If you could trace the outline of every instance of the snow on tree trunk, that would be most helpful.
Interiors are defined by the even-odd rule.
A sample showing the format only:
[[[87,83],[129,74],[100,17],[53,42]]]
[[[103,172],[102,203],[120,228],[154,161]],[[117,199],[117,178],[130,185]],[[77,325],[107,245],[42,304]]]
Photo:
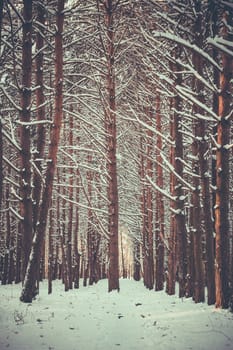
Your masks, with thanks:
[[[69,274],[68,272],[69,280],[69,289],[73,289],[73,277],[72,260],[73,244],[72,246],[73,230],[73,205],[72,201],[73,197],[73,174],[72,163],[72,159],[70,159],[69,190],[69,196],[70,204],[69,202],[68,225],[68,236],[67,257],[68,261],[67,262],[68,268]],[[73,116],[71,113],[70,117],[69,130],[69,144],[71,148],[69,152],[71,158],[72,156],[73,158],[73,126],[74,128],[73,121]],[[71,105],[71,112],[73,112],[73,108]]]
[[[37,31],[36,36],[36,48],[37,54],[35,60],[35,83],[37,87],[36,92],[37,119],[39,122],[46,119],[46,115],[44,102],[45,102],[44,90],[43,67],[44,55],[43,51],[44,41],[44,35],[45,15],[45,11],[44,4],[38,2],[37,9],[37,21],[40,25],[40,30]],[[35,230],[38,219],[39,207],[39,203],[41,195],[42,183],[42,172],[41,159],[43,159],[44,155],[45,144],[46,128],[43,123],[39,123],[37,127],[37,147],[34,161],[38,171],[35,172],[33,182],[33,203],[34,201],[33,210],[33,229]]]
[[[107,104],[105,112],[105,125],[107,136],[107,160],[108,186],[107,193],[109,202],[108,209],[109,223],[108,221],[109,241],[109,255],[108,278],[108,288],[109,292],[113,290],[119,290],[119,268],[118,225],[118,196],[117,173],[116,148],[117,144],[116,123],[115,85],[114,58],[114,25],[113,20],[115,7],[112,0],[106,0],[104,4],[105,10],[105,20],[107,40],[107,95]]]
[[[53,181],[56,167],[61,125],[62,120],[63,86],[63,46],[62,41],[64,14],[63,12],[64,8],[64,0],[58,0],[57,5],[57,15],[55,39],[55,101],[53,125],[51,132],[50,142],[48,156],[49,161],[47,166],[45,178],[45,184],[40,208],[39,219],[33,240],[31,252],[20,298],[21,301],[26,302],[31,302],[36,293],[36,272],[40,262],[41,251],[45,237],[46,227],[48,214],[51,203],[52,195]]]
[[[193,162],[192,166],[193,176],[193,183],[194,189],[192,193],[192,204],[191,209],[192,213],[191,218],[191,231],[193,242],[194,264],[194,276],[192,277],[194,280],[194,298],[195,302],[203,302],[205,298],[204,293],[204,276],[202,254],[202,242],[201,213],[201,187],[199,175],[200,173],[200,162],[205,160],[200,157],[203,154],[198,151],[203,147],[202,142],[204,141],[205,131],[205,123],[197,118],[193,121],[193,130],[194,138],[192,144],[192,150]],[[202,20],[201,5],[200,1],[194,2],[195,14],[196,14],[193,28],[195,44],[202,49],[203,42],[202,29]],[[193,89],[196,93],[197,98],[200,102],[204,103],[203,93],[204,87],[202,82],[194,77],[193,80]],[[197,73],[202,76],[203,61],[200,55],[194,52],[192,57],[193,65]],[[205,113],[198,104],[193,104],[193,113],[196,115]]]
[[[22,236],[22,249],[23,247],[22,256],[22,278],[24,278],[29,258],[32,241],[32,206],[31,165],[31,132],[29,124],[31,117],[31,90],[32,68],[32,0],[23,0],[23,15],[24,21],[22,26],[23,30],[22,62],[22,86],[20,91],[21,97],[21,101],[20,120],[21,124],[20,129],[20,135],[21,149],[20,153],[21,169],[21,199],[20,208],[22,220],[21,224]]]
[[[145,192],[145,212],[143,213],[145,216],[145,233],[146,237],[145,254],[146,254],[144,258],[147,259],[146,283],[146,287],[153,290],[154,284],[154,248],[153,250],[154,242],[154,234],[153,227],[154,229],[153,220],[153,208],[152,193],[152,189],[150,185],[146,185]],[[146,158],[145,175],[152,179],[153,173],[152,150],[152,139],[153,135],[152,131],[148,129],[146,133],[147,133],[146,142]],[[150,106],[146,108],[146,116],[148,119],[148,124],[152,127],[152,120],[153,114]]]
[[[230,123],[229,116],[232,111],[232,93],[233,61],[232,56],[222,52],[222,63],[223,69],[220,75],[219,114],[220,120],[217,126],[217,145],[218,145],[216,153],[216,182],[217,188],[216,192],[215,215],[216,249],[215,277],[216,289],[216,307],[228,308],[230,294],[229,279],[229,152],[230,130]],[[229,31],[229,26],[233,26],[233,21],[232,10],[224,11],[223,18],[222,38],[230,42],[232,45],[233,40],[233,36]]]
[[[2,118],[3,116],[1,111],[2,107],[0,103],[0,212],[1,214],[2,204],[3,186],[3,142],[2,125]],[[3,1],[1,1],[0,4],[0,53],[1,51],[2,41],[1,36],[2,30],[2,26],[3,8]]]
[[[185,294],[185,290],[187,274],[187,233],[185,216],[184,203],[184,193],[183,186],[180,180],[175,176],[175,195],[176,199],[175,204],[175,216],[176,226],[177,242],[178,264],[179,297],[183,297]],[[182,110],[182,101],[180,96],[176,95],[174,98],[174,107],[175,111],[174,120],[174,139],[175,143],[174,158],[174,167],[176,172],[180,178],[183,178],[183,139],[181,127],[181,117],[178,112]],[[181,86],[182,80],[182,74],[178,65],[174,65],[174,71],[176,71],[176,84]]]
[[[80,268],[80,254],[78,249],[79,231],[79,209],[78,205],[75,209],[75,226],[73,232],[73,236],[74,256],[74,267],[73,272],[74,284],[74,288],[79,288]],[[79,203],[80,199],[80,188],[79,190],[80,183],[79,178],[80,174],[79,173],[79,169],[77,169],[76,172],[76,195],[76,202]],[[78,135],[76,138],[76,145],[80,145],[80,138]],[[78,128],[79,130],[80,123],[78,123]],[[78,150],[77,152],[77,156],[79,156]]]
[[[170,230],[168,242],[169,242],[168,257],[168,266],[167,277],[166,292],[170,295],[175,294],[176,272],[177,268],[177,242],[176,227],[174,213],[172,212],[170,216]],[[173,196],[175,192],[175,176],[172,171],[170,174],[170,192]],[[170,135],[172,140],[174,140],[174,116],[171,112],[170,121]],[[170,163],[175,164],[174,152],[175,152],[173,144],[170,147]],[[170,203],[171,210],[174,210],[175,204],[173,200]],[[173,101],[171,101],[170,106],[170,112],[172,108]]]
[[[156,273],[155,282],[155,291],[163,290],[164,284],[164,203],[162,193],[157,191],[156,194],[156,238],[156,266],[155,275]],[[158,132],[156,146],[156,184],[159,188],[163,189],[163,177],[162,158],[160,153],[162,152],[162,137],[161,110],[160,112],[161,105],[160,96],[157,92],[156,99],[156,127]]]

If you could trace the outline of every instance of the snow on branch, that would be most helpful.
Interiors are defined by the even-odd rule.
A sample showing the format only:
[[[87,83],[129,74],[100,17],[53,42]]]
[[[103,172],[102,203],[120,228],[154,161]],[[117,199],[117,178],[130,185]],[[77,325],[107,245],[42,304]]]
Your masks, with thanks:
[[[232,3],[228,1],[221,1],[222,4],[227,6],[232,9],[233,9],[233,3]]]
[[[25,219],[17,212],[11,207],[9,207],[10,212],[17,218],[20,220],[21,220]]]
[[[189,42],[188,41],[183,39],[176,35],[169,33],[170,32],[153,31],[152,35],[148,35],[143,28],[141,28],[144,38],[149,42],[154,41],[152,42],[156,42],[155,38],[163,38],[181,45],[192,50],[200,55],[220,71],[222,70],[221,68],[215,60],[207,53],[196,45]]]
[[[38,109],[43,107],[49,104],[49,101],[45,101],[45,102],[37,106],[31,108],[31,112],[37,111]],[[47,122],[48,124],[48,120],[43,121],[43,120],[40,122],[45,122],[46,123]],[[41,87],[36,87],[39,88]]]
[[[233,48],[233,42],[229,41],[219,37],[211,38],[210,37],[207,39],[207,43],[217,48],[227,54],[233,57],[233,49],[229,50],[226,46]]]
[[[81,117],[81,115],[73,112],[64,108],[64,112],[77,118],[81,121],[88,125],[92,127],[100,133],[100,134],[105,135],[106,135],[105,131],[97,126],[96,123],[88,121],[86,118]],[[82,102],[85,106],[86,107],[95,115],[99,117],[99,116],[96,111],[91,108],[90,105],[89,105],[83,101]]]
[[[131,120],[135,122],[137,122],[141,125],[147,129],[151,131],[157,135],[158,135],[164,140],[171,145],[174,145],[174,141],[173,141],[169,138],[165,136],[165,135],[161,133],[153,127],[144,122],[138,118],[137,114],[135,112],[132,108],[133,107],[129,106],[130,109],[134,115],[136,119],[125,118],[125,120]]]
[[[186,73],[192,74],[196,78],[211,91],[213,92],[217,92],[218,91],[216,86],[212,85],[209,84],[207,80],[198,73],[190,64],[186,64],[179,59],[176,59],[176,61],[178,64],[186,69],[186,71],[184,73],[188,74]]]
[[[174,196],[172,196],[167,192],[161,188],[155,183],[154,183],[148,175],[146,175],[146,177],[147,181],[151,184],[154,189],[159,192],[166,197],[171,200],[174,201],[176,200],[176,197]]]
[[[8,165],[9,166],[18,173],[20,172],[20,169],[19,169],[8,159],[4,156],[3,157],[3,161],[7,163]]]
[[[210,135],[211,139],[213,142],[216,148],[216,149],[220,149],[221,147],[221,145],[217,143],[216,139],[215,138],[211,133]]]
[[[182,97],[188,101],[190,101],[197,105],[202,109],[208,113],[208,114],[212,116],[214,120],[219,121],[220,119],[221,118],[203,103],[192,95],[190,94],[192,93],[185,88],[179,85],[176,85],[176,89],[182,96]],[[209,117],[205,118],[205,116],[202,116],[202,119],[207,120],[209,120]],[[199,116],[200,118],[200,115]]]
[[[188,188],[192,191],[196,190],[195,189],[192,185],[183,179],[175,170],[171,163],[168,161],[167,160],[163,154],[161,152],[161,156],[164,162],[170,170],[176,177],[178,179]]]
[[[43,184],[45,184],[45,180],[41,172],[37,166],[34,161],[30,160],[32,161],[30,161],[33,167],[40,178]]]
[[[18,200],[21,202],[22,201],[22,197],[19,196],[16,192],[15,188],[12,186],[11,185],[10,191],[11,195],[12,195]]]
[[[33,126],[43,124],[53,124],[53,121],[49,120],[36,120],[29,122],[25,122],[18,120],[17,119],[16,123],[23,126]]]
[[[91,207],[87,205],[83,204],[82,204],[79,202],[72,200],[65,196],[61,194],[58,194],[58,198],[59,197],[70,203],[71,203],[77,206],[82,208],[92,210],[90,211],[100,212],[104,214],[108,214],[109,213],[105,210],[98,208]]]
[[[23,110],[14,102],[14,101],[11,96],[10,96],[2,85],[0,85],[0,88],[3,92],[5,96],[9,101],[15,108],[15,109],[19,111],[19,112]]]
[[[102,227],[101,222],[98,218],[97,216],[97,212],[98,212],[102,213],[106,215],[108,211],[97,208],[91,207],[87,205],[82,204],[79,202],[77,202],[68,198],[67,197],[62,195],[63,194],[58,194],[58,198],[59,197],[70,203],[71,203],[81,208],[87,209],[92,211],[95,215],[105,237],[109,240],[109,238],[108,234],[104,228]]]
[[[5,175],[4,180],[10,183],[18,188],[20,188],[20,185],[10,178],[6,176]]]
[[[16,142],[14,138],[12,138],[3,128],[2,132],[3,134],[12,145],[19,151],[21,151],[21,148],[20,147]]]
[[[233,148],[233,144],[227,144],[222,147],[227,150],[228,150],[232,148]]]

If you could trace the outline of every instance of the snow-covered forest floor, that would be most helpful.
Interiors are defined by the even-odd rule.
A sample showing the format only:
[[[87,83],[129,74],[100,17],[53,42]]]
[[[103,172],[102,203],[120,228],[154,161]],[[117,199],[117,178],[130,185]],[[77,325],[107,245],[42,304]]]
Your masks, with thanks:
[[[176,296],[169,296],[164,292],[156,292],[145,289],[142,282],[136,282],[132,280],[120,280],[120,292],[107,293],[107,281],[103,280],[93,286],[65,292],[60,281],[55,281],[53,285],[53,291],[52,295],[47,295],[47,282],[42,282],[40,289],[40,294],[32,304],[24,304],[19,301],[20,290],[21,286],[17,285],[0,286],[0,350],[6,349],[15,350],[95,350],[112,350],[116,349],[129,350],[146,349],[186,350],[190,349],[197,350],[216,350],[233,349],[233,314],[226,310],[217,310],[212,306],[205,304],[196,304],[190,299],[180,299]]]

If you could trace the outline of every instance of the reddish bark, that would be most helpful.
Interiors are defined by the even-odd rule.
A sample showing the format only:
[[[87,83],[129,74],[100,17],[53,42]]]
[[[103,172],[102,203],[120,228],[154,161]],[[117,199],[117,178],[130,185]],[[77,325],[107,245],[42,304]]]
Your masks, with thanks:
[[[80,254],[78,250],[79,227],[79,209],[77,205],[75,212],[75,225],[73,233],[74,238],[73,242],[74,248],[73,247],[74,253],[74,269],[73,273],[74,283],[74,288],[79,288],[80,268]],[[77,170],[76,179],[76,202],[79,203],[79,177],[79,170]],[[75,144],[79,144],[80,140],[78,136]]]
[[[30,259],[27,269],[20,300],[24,302],[31,302],[36,292],[35,288],[36,278],[36,270],[39,265],[40,261],[41,250],[44,242],[48,213],[51,203],[53,183],[57,160],[57,154],[60,136],[60,132],[62,119],[62,111],[63,93],[62,89],[63,83],[63,50],[62,39],[64,16],[63,9],[64,11],[64,0],[58,0],[57,7],[57,21],[56,25],[57,29],[55,36],[55,102],[53,126],[51,133],[48,156],[49,162],[46,170],[45,181],[45,185],[42,197],[42,203],[40,209],[38,225],[34,236]]]
[[[178,177],[175,177],[175,195],[176,199],[175,204],[175,214],[176,226],[177,242],[178,264],[179,297],[185,296],[186,281],[187,275],[187,233],[185,216],[184,203],[184,195],[183,186]],[[174,156],[174,166],[175,170],[179,177],[183,178],[183,139],[181,127],[181,117],[179,113],[182,109],[182,101],[180,96],[176,95],[174,98],[174,107],[175,111],[174,118],[174,139],[175,143]],[[181,73],[177,73],[176,78],[176,84],[179,85],[182,83],[182,77]],[[175,66],[174,69],[175,72],[179,72],[180,68],[179,66]]]
[[[21,106],[20,116],[21,126],[20,134],[21,150],[20,154],[21,168],[21,211],[22,221],[21,225],[22,231],[22,248],[23,252],[22,257],[22,278],[24,278],[29,257],[32,241],[32,199],[31,176],[31,132],[28,123],[30,122],[31,114],[30,105],[31,107],[31,90],[32,68],[32,0],[23,0],[23,16],[24,18],[23,27],[22,68]]]
[[[0,212],[1,214],[2,205],[3,189],[3,142],[2,127],[1,114],[0,116]]]
[[[193,152],[192,152],[194,159],[192,168],[194,173],[193,182],[194,190],[192,194],[192,205],[191,209],[192,213],[191,218],[192,218],[191,227],[191,232],[193,244],[194,264],[194,276],[191,277],[194,283],[194,298],[195,302],[200,302],[204,301],[204,279],[203,272],[202,249],[202,235],[201,222],[200,191],[199,171],[198,152],[199,145],[198,138],[200,135],[199,131],[197,131],[197,127],[198,121],[194,127],[194,134],[196,138],[193,142],[192,146]]]
[[[133,278],[137,281],[139,281],[141,277],[141,272],[140,255],[140,243],[138,239],[135,239],[134,242],[134,269]]]
[[[163,197],[161,193],[157,191],[156,194],[156,216],[155,220],[156,224],[156,266],[155,287],[155,291],[163,290],[164,286],[164,206]],[[162,129],[160,107],[160,96],[158,93],[156,96],[156,128],[158,132],[157,136],[156,147],[156,184],[159,188],[163,189],[163,173],[161,151],[162,153]]]
[[[232,56],[222,52],[222,61],[223,69],[220,75],[219,113],[220,120],[217,126],[217,143],[219,146],[216,153],[216,182],[217,188],[216,192],[215,215],[216,248],[215,280],[216,286],[216,307],[228,308],[230,295],[229,278],[229,150],[227,146],[230,140],[230,122],[227,116],[229,116],[231,112],[232,99],[231,88],[231,82],[233,74],[232,70],[233,64]],[[224,25],[222,34],[223,38],[232,42],[233,40],[233,36],[228,31],[228,25],[233,25],[232,15],[232,11],[228,12],[226,11],[223,16],[224,22],[228,24]]]
[[[44,56],[43,51],[44,41],[43,37],[44,33],[45,17],[45,11],[43,3],[38,3],[37,8],[37,21],[41,24],[40,29],[36,34],[36,47],[37,53],[35,61],[36,76],[35,77],[35,83],[37,87],[36,92],[37,119],[39,122],[46,119],[45,114],[45,104],[44,106],[45,99],[44,95],[43,66]],[[42,170],[41,163],[41,159],[43,159],[44,155],[45,144],[46,128],[44,124],[39,123],[37,129],[37,149],[34,161],[39,172],[35,172],[34,177],[34,181],[33,200],[35,204],[33,206],[33,227],[35,231],[38,218],[40,195],[41,197],[42,181],[41,175]]]
[[[114,8],[112,0],[106,0],[104,4],[105,12],[105,18],[107,42],[107,86],[106,85],[107,93],[107,104],[105,112],[105,124],[107,136],[107,161],[108,183],[108,187],[107,194],[109,202],[108,209],[109,222],[108,226],[109,236],[109,258],[108,281],[108,288],[109,292],[113,290],[119,290],[119,280],[118,233],[118,196],[117,173],[116,148],[117,143],[116,130],[116,113],[115,94],[114,49],[114,25],[113,21],[114,15]]]
[[[49,215],[49,222],[48,241],[48,294],[51,294],[52,292],[52,285],[53,267],[53,248],[52,244],[53,226],[53,221],[54,219],[53,210],[50,210]]]
[[[73,196],[73,171],[72,167],[73,163],[72,159],[70,161],[69,182],[69,197],[70,201],[69,205],[68,222],[68,228],[67,256],[67,262],[69,281],[69,289],[73,289],[73,281],[72,260],[72,251],[73,231],[73,202],[72,204]],[[74,128],[73,122],[73,118],[72,114],[70,114],[69,133],[69,144],[71,148],[69,152],[70,156],[72,157],[73,155],[73,126]],[[71,113],[73,110],[72,105],[71,107]]]
[[[147,253],[146,248],[148,244],[148,241],[146,231],[146,191],[144,182],[145,174],[144,158],[142,144],[143,146],[143,138],[141,135],[140,140],[141,149],[140,160],[140,165],[139,174],[141,181],[141,210],[142,222],[141,227],[142,241],[142,251],[143,279],[144,285],[147,286],[147,268],[148,264]]]
[[[145,184],[145,176],[152,178],[153,169],[152,154],[152,138],[153,134],[151,130],[148,129],[146,133],[146,138],[145,142],[146,146],[145,152],[145,156],[141,155],[141,168],[140,172],[142,183],[142,230],[143,244],[142,248],[143,258],[143,275],[144,285],[149,289],[153,289],[154,283],[154,260],[153,245],[154,241],[153,228],[153,215],[152,194],[152,190],[150,186]],[[147,123],[151,126],[152,124],[152,114],[150,111],[149,107],[144,109],[145,115],[148,119]],[[143,145],[143,141],[141,137],[141,146]],[[141,150],[143,153],[143,148]]]
[[[10,219],[9,200],[9,196],[10,192],[9,189],[9,185],[7,185],[5,197],[7,204],[6,221],[5,230],[6,228],[5,245],[5,251],[4,255],[3,268],[1,282],[2,285],[5,285],[10,282],[8,280],[9,276],[9,257],[10,253],[11,233],[11,226],[10,222],[11,218]]]
[[[170,230],[168,242],[169,246],[168,255],[167,280],[166,291],[169,295],[174,295],[175,293],[176,274],[177,268],[177,256],[176,252],[177,248],[177,240],[176,231],[175,218],[173,212],[172,213],[170,217]],[[170,178],[170,192],[174,197],[175,189],[175,177],[173,173],[171,171]],[[170,120],[170,135],[172,140],[174,140],[174,117],[175,116],[171,115]],[[170,148],[170,163],[174,165],[175,163],[174,153],[174,149],[173,144]],[[174,211],[174,201],[171,201],[170,204],[171,209]],[[171,103],[171,109],[172,107],[172,101]]]
[[[1,214],[2,204],[2,199],[3,191],[2,193],[3,185],[3,144],[2,125],[2,112],[1,112],[0,113],[0,212]],[[0,51],[1,53],[2,38],[1,34],[2,32],[2,28],[3,10],[3,1],[1,1],[0,4]],[[0,112],[1,110],[3,108],[1,108],[2,106],[0,104]]]
[[[192,144],[193,163],[192,167],[194,175],[193,178],[193,182],[194,190],[192,194],[192,212],[191,233],[193,236],[194,266],[195,270],[194,277],[194,298],[195,302],[203,302],[205,298],[204,291],[204,276],[202,254],[202,243],[201,214],[201,203],[200,190],[201,186],[199,177],[200,173],[200,168],[199,164],[202,163],[202,170],[204,163],[203,152],[201,152],[202,145],[202,141],[204,141],[205,131],[205,123],[201,120],[196,119],[193,126],[194,140]],[[198,47],[202,48],[203,44],[203,39],[201,31],[202,29],[202,22],[201,3],[198,1],[194,2],[196,17],[193,29],[195,37],[195,42]],[[200,102],[204,103],[203,92],[204,89],[203,84],[199,79],[193,78],[193,89],[196,93],[197,97]],[[203,61],[200,55],[195,52],[192,59],[194,67],[200,76],[202,74]],[[199,105],[194,104],[193,111],[196,114],[203,114],[203,111]]]
[[[95,233],[93,229],[93,218],[92,209],[90,208],[89,207],[88,212],[87,239],[87,259],[86,274],[85,272],[86,280],[89,276],[89,285],[93,284],[95,280],[95,275],[94,258],[94,254],[95,246],[94,248]],[[93,204],[92,203],[92,187],[93,175],[90,169],[87,173],[87,183],[88,191],[89,205]],[[92,160],[92,157],[90,153],[88,156],[88,164],[91,164]]]

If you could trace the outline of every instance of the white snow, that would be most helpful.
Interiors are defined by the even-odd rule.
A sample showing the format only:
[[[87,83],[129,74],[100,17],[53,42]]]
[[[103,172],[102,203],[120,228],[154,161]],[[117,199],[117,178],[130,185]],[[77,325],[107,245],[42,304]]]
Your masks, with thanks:
[[[107,293],[107,280],[102,280],[95,285],[65,292],[60,281],[54,281],[53,286],[53,294],[47,295],[47,282],[41,284],[39,297],[31,304],[24,304],[19,301],[21,284],[16,285],[0,286],[0,349],[19,350],[41,350],[45,349],[64,350],[112,350],[116,349],[129,350],[164,350],[186,350],[190,349],[197,350],[229,350],[233,349],[233,314],[226,310],[218,310],[213,306],[208,306],[204,303],[196,304],[190,299],[180,299],[176,296],[168,296],[164,291],[160,292],[150,291],[145,288],[142,282],[136,282],[132,280],[120,280],[120,292]]]

